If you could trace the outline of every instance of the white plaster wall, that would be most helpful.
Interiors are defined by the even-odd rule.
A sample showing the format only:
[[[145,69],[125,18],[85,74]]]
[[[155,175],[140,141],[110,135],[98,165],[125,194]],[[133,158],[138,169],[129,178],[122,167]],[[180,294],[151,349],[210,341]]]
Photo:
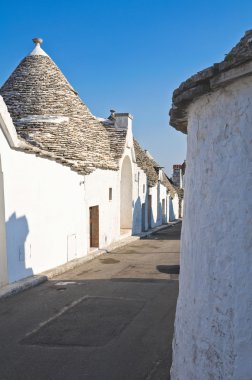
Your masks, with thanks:
[[[165,216],[164,223],[167,223],[169,218],[169,211],[167,208],[169,204],[169,200],[166,198],[168,198],[167,193],[167,188],[161,184],[160,185],[160,202],[158,202],[159,204],[159,213],[158,224],[160,225],[163,223],[162,218],[162,201],[164,198],[165,202],[165,208],[164,213],[165,211]]]
[[[152,197],[152,211],[151,224],[151,228],[154,228],[156,226],[157,216],[157,198],[158,200],[157,193],[157,185],[149,188],[149,193]]]
[[[132,234],[140,234],[142,231],[142,206],[145,202],[144,225],[144,230],[148,230],[148,196],[147,177],[143,170],[135,164],[134,167],[133,193],[133,200],[134,204],[133,215],[133,223]]]
[[[6,240],[5,221],[5,212],[4,197],[4,193],[3,176],[1,164],[1,155],[0,157],[0,288],[8,282],[7,267],[7,261],[6,244]]]
[[[177,194],[175,194],[172,199],[172,196],[169,197],[169,221],[173,221],[179,218],[179,199]]]
[[[9,281],[11,282],[62,264],[71,259],[85,255],[87,251],[87,244],[84,233],[86,226],[87,215],[84,205],[84,190],[80,183],[83,178],[69,169],[47,159],[42,159],[32,155],[10,149],[3,134],[0,129],[0,148],[2,160],[2,167],[4,178],[5,208],[8,266]]]
[[[187,165],[184,218],[182,231],[180,285],[176,316],[173,353],[172,379],[187,380],[217,379],[252,380],[252,250],[251,229],[252,201],[252,80],[250,76],[216,92],[201,98],[192,105],[189,112]]]
[[[173,207],[175,219],[178,219],[179,217],[179,199],[177,194],[175,194],[174,198],[172,200]]]
[[[166,187],[159,183],[154,186],[150,188],[149,189],[149,194],[152,195],[152,220],[151,227],[153,228],[162,225],[162,199],[166,199],[167,197],[167,191]],[[169,201],[166,201],[166,205],[167,203]]]
[[[121,173],[120,178],[120,227],[123,229],[132,229],[132,219],[133,197],[133,171],[132,164],[131,160],[129,156],[125,156],[122,162],[120,173]]]

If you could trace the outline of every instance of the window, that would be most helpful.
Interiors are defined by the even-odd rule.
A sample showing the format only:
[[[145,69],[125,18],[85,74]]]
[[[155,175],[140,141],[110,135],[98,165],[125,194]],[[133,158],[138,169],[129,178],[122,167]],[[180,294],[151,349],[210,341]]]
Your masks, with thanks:
[[[109,188],[109,201],[113,200],[112,199],[112,188]]]

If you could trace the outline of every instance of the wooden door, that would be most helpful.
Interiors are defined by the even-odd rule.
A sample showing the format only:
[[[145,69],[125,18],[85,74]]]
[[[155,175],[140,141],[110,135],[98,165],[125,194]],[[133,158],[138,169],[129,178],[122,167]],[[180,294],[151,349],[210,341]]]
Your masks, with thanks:
[[[89,208],[90,220],[90,247],[99,247],[99,206],[94,206]]]

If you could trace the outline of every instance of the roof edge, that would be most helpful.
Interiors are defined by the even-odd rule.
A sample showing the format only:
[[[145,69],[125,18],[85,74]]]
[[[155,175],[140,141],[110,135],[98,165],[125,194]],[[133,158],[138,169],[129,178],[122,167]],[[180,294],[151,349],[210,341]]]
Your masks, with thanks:
[[[6,138],[8,143],[11,148],[17,148],[21,145],[14,125],[11,117],[7,107],[1,95],[0,98],[0,127],[2,130]]]
[[[169,112],[170,119],[169,124],[176,129],[183,133],[187,133],[187,128],[188,108],[191,103],[198,98],[219,88],[224,87],[241,78],[252,75],[252,30],[248,30],[236,46],[227,54],[222,62],[216,63],[192,76],[180,85],[173,93],[172,102],[172,106]]]

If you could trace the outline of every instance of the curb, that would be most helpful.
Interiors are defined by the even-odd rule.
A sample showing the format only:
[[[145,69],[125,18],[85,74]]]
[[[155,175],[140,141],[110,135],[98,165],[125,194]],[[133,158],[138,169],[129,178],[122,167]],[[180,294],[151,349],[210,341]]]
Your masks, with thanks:
[[[140,234],[141,235],[130,236],[113,243],[106,249],[98,249],[90,253],[86,256],[81,258],[76,259],[47,271],[40,273],[42,274],[31,276],[26,278],[7,285],[0,289],[0,299],[5,298],[41,284],[58,275],[62,274],[79,266],[83,264],[93,260],[103,254],[108,254],[113,251],[130,243],[141,239],[151,235],[162,230],[173,226],[182,222],[180,218],[179,220],[162,225]]]

